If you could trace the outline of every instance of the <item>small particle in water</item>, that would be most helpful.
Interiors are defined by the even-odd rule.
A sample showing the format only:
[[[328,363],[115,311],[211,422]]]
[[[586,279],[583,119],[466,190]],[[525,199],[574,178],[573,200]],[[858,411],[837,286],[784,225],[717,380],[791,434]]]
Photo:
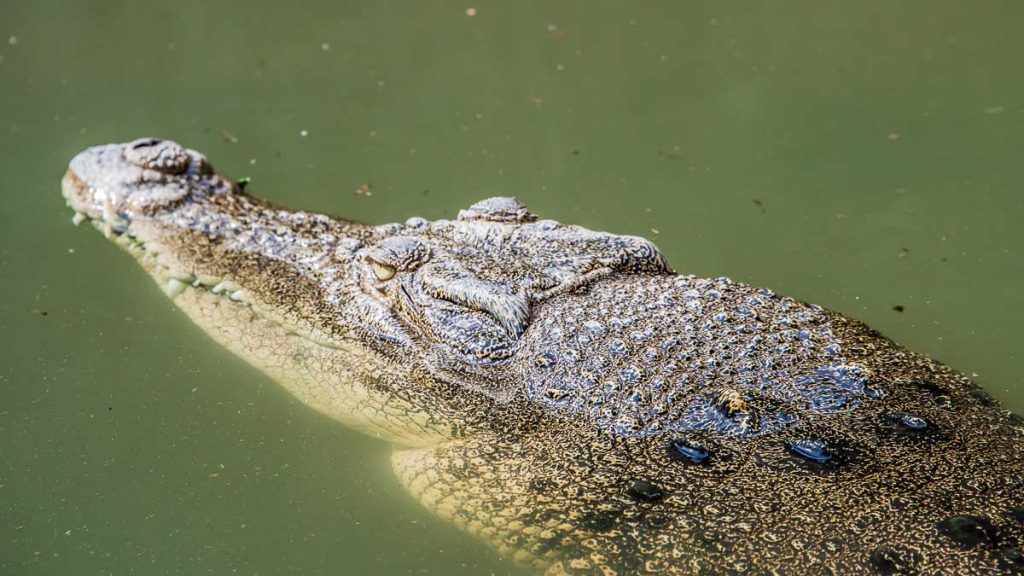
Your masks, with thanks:
[[[255,165],[257,162],[256,158],[250,158],[249,163],[251,165]]]
[[[231,143],[233,144],[238,143],[239,139],[236,135],[225,130],[221,130],[221,137],[224,142]]]
[[[235,181],[240,190],[244,191],[247,186],[251,181],[251,177],[246,176]]]
[[[759,209],[762,214],[766,213],[763,201],[757,198],[753,198],[752,201]]]
[[[370,184],[360,184],[355,191],[356,196],[365,196],[367,197],[372,196],[372,188]]]
[[[477,12],[478,11],[474,8],[470,7],[465,10],[465,14],[470,17],[476,16]]]
[[[557,24],[553,23],[549,23],[546,27],[547,32],[551,33],[555,33],[559,31],[559,27]]]
[[[898,132],[892,132],[887,135],[888,140],[895,141],[895,140],[899,140],[902,136],[902,134]]]
[[[994,107],[989,107],[984,110],[984,114],[997,114],[1001,113],[1005,111],[1005,106],[992,106]]]
[[[905,308],[903,305],[897,305],[892,308],[897,312],[901,312],[900,313],[904,312]]]
[[[18,43],[18,37],[11,35],[8,40],[8,44],[12,46],[16,46]]]
[[[307,137],[309,133],[308,130],[302,129],[299,133],[301,137]]]
[[[654,227],[650,228],[651,233],[656,234],[656,235],[661,233],[660,232],[657,228],[652,228]]]
[[[566,67],[567,66],[563,63],[558,63],[556,66],[556,70],[559,71],[564,71]]]
[[[329,43],[325,42],[320,45],[322,51],[330,51],[331,47]]]

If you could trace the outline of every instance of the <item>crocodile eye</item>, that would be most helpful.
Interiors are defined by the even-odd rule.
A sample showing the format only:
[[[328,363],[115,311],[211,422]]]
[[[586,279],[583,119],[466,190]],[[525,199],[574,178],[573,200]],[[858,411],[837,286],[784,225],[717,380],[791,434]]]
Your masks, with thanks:
[[[396,273],[396,268],[390,265],[378,262],[372,259],[368,259],[372,270],[379,281],[387,281],[394,277]]]
[[[421,264],[429,260],[430,252],[429,247],[417,238],[397,236],[384,239],[378,245],[368,249],[364,256],[378,280],[382,282],[389,280],[395,276],[398,271],[409,272],[416,270]]]

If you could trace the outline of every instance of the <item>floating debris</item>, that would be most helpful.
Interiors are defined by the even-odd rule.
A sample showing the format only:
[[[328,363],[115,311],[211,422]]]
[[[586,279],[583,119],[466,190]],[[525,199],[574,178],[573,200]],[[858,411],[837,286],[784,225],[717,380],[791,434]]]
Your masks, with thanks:
[[[367,197],[372,196],[372,188],[370,184],[360,184],[355,190],[355,194],[358,196],[363,196]]]

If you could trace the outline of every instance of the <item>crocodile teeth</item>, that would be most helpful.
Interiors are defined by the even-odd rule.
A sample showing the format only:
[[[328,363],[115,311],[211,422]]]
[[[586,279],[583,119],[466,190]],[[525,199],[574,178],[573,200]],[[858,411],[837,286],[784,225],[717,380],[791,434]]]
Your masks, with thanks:
[[[129,223],[127,219],[118,213],[114,205],[108,197],[103,197],[102,213],[107,226],[105,231],[108,237],[113,233],[122,233],[127,230]]]
[[[198,274],[195,278],[194,285],[199,286],[209,286],[211,287],[220,284],[220,278],[218,277],[202,274]]]
[[[215,285],[211,290],[214,293],[218,294],[226,292],[230,294],[241,289],[242,287],[236,283],[226,280]]]
[[[165,285],[165,293],[172,299],[183,292],[187,286],[186,283],[174,278],[170,278]]]

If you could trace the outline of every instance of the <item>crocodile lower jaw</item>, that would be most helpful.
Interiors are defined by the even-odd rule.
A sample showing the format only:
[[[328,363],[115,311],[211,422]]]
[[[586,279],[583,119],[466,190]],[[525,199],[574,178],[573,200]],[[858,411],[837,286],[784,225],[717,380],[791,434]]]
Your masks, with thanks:
[[[72,220],[75,225],[88,222],[136,259],[173,302],[189,289],[220,297],[234,305],[244,307],[254,318],[266,321],[282,328],[289,333],[299,336],[326,348],[343,349],[343,343],[309,326],[286,321],[260,304],[250,291],[232,280],[205,274],[196,275],[176,269],[172,264],[162,257],[162,253],[150,247],[131,233],[130,227],[114,227],[108,221],[96,219],[77,211]]]

